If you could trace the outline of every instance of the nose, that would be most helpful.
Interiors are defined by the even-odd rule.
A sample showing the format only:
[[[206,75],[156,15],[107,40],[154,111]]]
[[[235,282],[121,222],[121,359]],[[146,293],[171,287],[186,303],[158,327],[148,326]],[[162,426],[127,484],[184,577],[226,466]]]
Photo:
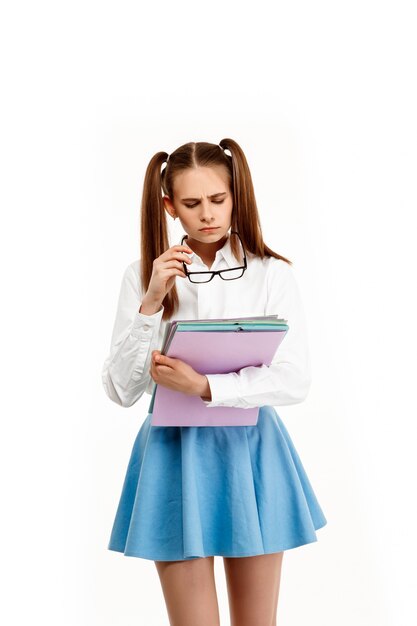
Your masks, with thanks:
[[[205,222],[209,222],[213,221],[214,217],[213,218],[212,213],[210,207],[210,202],[208,200],[201,202],[201,210],[200,217],[201,221]]]

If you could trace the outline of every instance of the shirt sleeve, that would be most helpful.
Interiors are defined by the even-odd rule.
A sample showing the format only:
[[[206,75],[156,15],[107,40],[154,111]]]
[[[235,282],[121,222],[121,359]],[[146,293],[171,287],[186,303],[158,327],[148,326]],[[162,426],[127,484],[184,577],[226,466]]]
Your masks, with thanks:
[[[118,299],[116,318],[114,323],[109,352],[102,369],[102,382],[107,396],[113,401],[123,407],[130,407],[142,396],[145,391],[149,393],[152,388],[153,381],[150,375],[150,361],[152,351],[158,348],[159,331],[164,310],[163,304],[155,314],[148,315],[138,312],[142,302],[142,291],[140,287],[139,276],[132,262],[126,269],[123,276]]]
[[[212,400],[202,400],[207,407],[224,406],[247,408],[269,405],[276,406],[300,403],[307,397],[311,382],[311,365],[308,341],[308,331],[301,296],[292,266],[285,261],[271,257],[266,274],[268,296],[265,315],[275,314],[287,320],[288,330],[273,358],[270,366],[250,366],[240,369],[240,371],[223,374],[207,374]]]

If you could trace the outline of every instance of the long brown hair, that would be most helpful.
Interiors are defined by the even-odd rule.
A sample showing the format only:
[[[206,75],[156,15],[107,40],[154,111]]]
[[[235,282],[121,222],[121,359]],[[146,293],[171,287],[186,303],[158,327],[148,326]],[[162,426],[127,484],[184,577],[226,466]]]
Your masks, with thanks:
[[[206,142],[189,142],[179,147],[169,155],[165,152],[158,152],[151,159],[146,169],[141,206],[141,252],[140,275],[143,293],[146,293],[151,278],[154,259],[158,257],[170,247],[168,235],[167,216],[161,190],[173,201],[173,182],[176,175],[187,168],[206,167],[224,165],[228,173],[230,190],[232,194],[233,202],[231,229],[238,231],[246,251],[262,258],[271,256],[284,261],[292,266],[292,261],[273,251],[264,243],[251,175],[245,155],[238,143],[228,137],[221,140],[219,145]],[[163,319],[170,319],[177,310],[179,303],[178,293],[175,284],[163,299],[164,312]],[[232,252],[238,258],[238,244],[234,237],[231,243]],[[166,166],[161,172],[161,166],[166,161]],[[232,156],[225,153],[226,148]]]

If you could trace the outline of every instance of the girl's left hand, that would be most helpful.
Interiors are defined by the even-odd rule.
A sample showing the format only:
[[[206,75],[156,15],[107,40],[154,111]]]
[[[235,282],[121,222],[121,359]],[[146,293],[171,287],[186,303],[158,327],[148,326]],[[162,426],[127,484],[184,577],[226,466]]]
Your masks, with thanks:
[[[150,374],[155,383],[165,386],[171,389],[191,395],[201,396],[204,392],[205,386],[207,381],[205,376],[195,371],[190,365],[179,359],[166,356],[161,354],[160,350],[153,350],[150,370]]]

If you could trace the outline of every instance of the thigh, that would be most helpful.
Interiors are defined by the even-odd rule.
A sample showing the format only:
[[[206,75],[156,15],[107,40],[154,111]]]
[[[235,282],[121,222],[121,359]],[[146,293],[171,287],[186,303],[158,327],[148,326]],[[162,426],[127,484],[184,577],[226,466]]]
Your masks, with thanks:
[[[274,553],[249,557],[223,558],[228,592],[231,626],[275,626],[281,574],[282,561],[284,552]]]
[[[220,620],[214,573],[214,557],[207,557],[180,561],[155,561],[163,592],[171,626],[216,626],[220,625]]]

